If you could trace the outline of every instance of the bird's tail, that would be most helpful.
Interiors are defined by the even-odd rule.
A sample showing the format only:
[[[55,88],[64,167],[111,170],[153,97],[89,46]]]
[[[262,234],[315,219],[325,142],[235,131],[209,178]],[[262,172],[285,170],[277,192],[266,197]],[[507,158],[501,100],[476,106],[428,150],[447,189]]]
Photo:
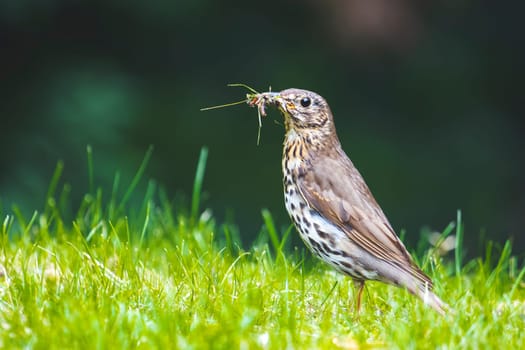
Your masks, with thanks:
[[[433,291],[433,284],[431,279],[413,263],[411,261],[406,264],[389,264],[387,269],[384,265],[378,265],[377,270],[380,271],[384,281],[406,289],[419,298],[427,305],[433,308],[437,312],[442,315],[445,315],[451,311],[447,304],[440,299]]]
[[[442,315],[445,315],[450,310],[449,306],[438,297],[433,291],[433,285],[431,279],[417,267],[414,264],[408,274],[402,272],[398,277],[401,285],[408,289],[408,291],[420,298],[425,304],[433,308],[437,312]]]
[[[440,314],[444,316],[449,310],[449,306],[444,302],[432,291],[430,286],[422,288],[418,288],[415,293],[425,304],[430,306]]]

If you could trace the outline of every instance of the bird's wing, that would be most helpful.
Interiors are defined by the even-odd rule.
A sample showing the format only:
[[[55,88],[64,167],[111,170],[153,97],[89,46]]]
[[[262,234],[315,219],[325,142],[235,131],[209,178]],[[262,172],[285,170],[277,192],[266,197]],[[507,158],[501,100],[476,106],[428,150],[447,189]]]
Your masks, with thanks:
[[[299,189],[305,201],[321,215],[344,231],[353,242],[377,258],[406,270],[424,282],[431,283],[429,279],[413,262],[406,249],[395,233],[383,212],[375,200],[359,172],[353,165],[344,152],[340,150],[332,156],[315,157],[315,163],[310,162],[297,179]]]

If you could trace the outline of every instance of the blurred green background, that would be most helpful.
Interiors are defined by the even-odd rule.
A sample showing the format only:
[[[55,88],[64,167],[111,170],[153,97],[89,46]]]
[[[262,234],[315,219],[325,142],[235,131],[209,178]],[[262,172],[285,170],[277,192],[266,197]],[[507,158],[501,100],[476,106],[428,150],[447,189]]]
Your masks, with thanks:
[[[232,214],[246,242],[256,234],[262,223],[260,208],[269,207],[279,225],[289,225],[282,201],[280,165],[283,129],[275,109],[264,122],[260,147],[256,145],[257,111],[244,105],[201,113],[199,108],[243,99],[245,90],[225,87],[228,82],[244,82],[260,90],[296,87],[317,91],[330,102],[343,146],[356,164],[396,229],[406,229],[408,238],[416,240],[423,225],[441,231],[462,208],[466,228],[466,242],[472,251],[478,249],[481,237],[500,240],[512,238],[522,252],[525,246],[523,228],[525,213],[523,83],[525,60],[525,32],[522,25],[523,4],[515,3],[512,7],[476,1],[341,0],[279,1],[120,1],[2,0],[0,4],[1,81],[0,196],[4,213],[16,202],[28,213],[41,206],[57,159],[65,160],[65,179],[72,183],[73,208],[88,187],[85,145],[93,145],[97,183],[110,187],[115,171],[120,170],[128,182],[151,143],[156,147],[146,175],[159,181],[170,196],[190,194],[199,149],[206,144],[210,151],[204,186],[207,194],[206,206],[211,207],[220,222]]]

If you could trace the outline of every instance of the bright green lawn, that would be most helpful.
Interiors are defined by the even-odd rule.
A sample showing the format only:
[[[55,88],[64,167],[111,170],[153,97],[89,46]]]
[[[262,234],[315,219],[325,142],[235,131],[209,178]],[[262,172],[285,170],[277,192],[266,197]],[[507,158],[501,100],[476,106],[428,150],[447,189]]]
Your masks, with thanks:
[[[203,349],[356,348],[499,348],[514,349],[525,348],[525,285],[521,281],[525,272],[510,253],[510,243],[497,252],[489,245],[485,257],[460,265],[461,250],[447,264],[431,251],[421,255],[419,261],[436,282],[436,293],[450,304],[453,314],[442,318],[404,290],[378,283],[368,283],[359,317],[353,308],[353,290],[351,281],[311,259],[302,246],[282,248],[289,245],[288,235],[296,231],[276,232],[268,211],[262,211],[266,226],[256,243],[246,250],[240,248],[233,227],[216,224],[207,211],[199,212],[199,197],[205,158],[202,156],[190,213],[177,213],[163,196],[154,196],[154,185],[149,186],[142,209],[136,212],[126,209],[127,194],[119,201],[115,189],[105,204],[100,189],[87,194],[75,220],[63,222],[60,194],[55,195],[60,169],[52,181],[46,208],[28,220],[15,209],[15,215],[3,213],[0,219],[0,348],[74,348],[103,349],[164,348]],[[456,231],[461,242],[461,224]],[[449,226],[443,236],[454,230]],[[133,191],[133,182],[127,192]]]

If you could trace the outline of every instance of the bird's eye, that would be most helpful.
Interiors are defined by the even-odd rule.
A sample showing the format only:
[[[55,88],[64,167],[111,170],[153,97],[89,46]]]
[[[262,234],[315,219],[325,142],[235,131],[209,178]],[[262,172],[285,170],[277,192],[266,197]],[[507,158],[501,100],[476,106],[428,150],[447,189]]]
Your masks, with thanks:
[[[302,107],[306,107],[310,106],[311,102],[311,99],[307,97],[305,97],[301,99],[300,103]]]

